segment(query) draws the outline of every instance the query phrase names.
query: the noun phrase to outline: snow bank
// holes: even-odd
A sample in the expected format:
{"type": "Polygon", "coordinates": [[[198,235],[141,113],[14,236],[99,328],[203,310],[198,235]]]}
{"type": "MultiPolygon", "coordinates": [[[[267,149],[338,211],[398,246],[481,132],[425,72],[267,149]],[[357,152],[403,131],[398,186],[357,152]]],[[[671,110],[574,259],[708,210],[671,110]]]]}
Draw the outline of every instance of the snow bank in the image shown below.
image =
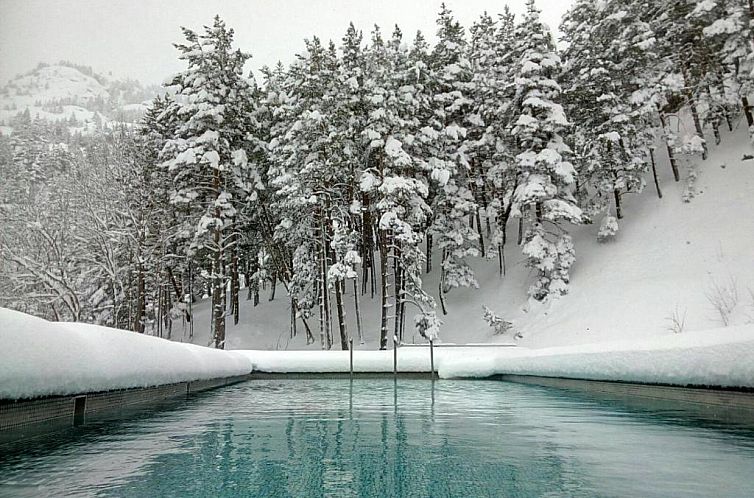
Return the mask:
{"type": "Polygon", "coordinates": [[[628,341],[612,342],[537,349],[515,348],[499,351],[481,353],[473,358],[466,357],[444,358],[438,369],[440,378],[482,377],[498,374],[530,375],[582,379],[684,385],[739,387],[754,387],[754,325],[742,326],[628,341]]]}
{"type": "Polygon", "coordinates": [[[13,399],[92,392],[105,390],[151,386],[172,383],[246,374],[251,371],[251,364],[245,356],[237,353],[212,349],[104,327],[74,323],[60,323],[50,322],[18,312],[0,308],[0,399],[13,399]]]}
{"type": "MultiPolygon", "coordinates": [[[[349,351],[277,351],[239,350],[238,352],[247,356],[251,361],[255,371],[271,373],[349,373],[349,351]]],[[[354,372],[393,372],[393,350],[386,351],[354,351],[354,372]]],[[[429,372],[430,368],[429,351],[422,348],[399,350],[398,361],[398,367],[400,372],[429,372]]]]}
{"type": "MultiPolygon", "coordinates": [[[[441,378],[484,378],[499,374],[528,375],[582,379],[678,385],[741,387],[754,387],[754,325],[742,326],[628,341],[595,343],[574,346],[534,349],[519,347],[471,347],[435,348],[435,368],[441,378]]],[[[253,362],[254,370],[271,373],[347,373],[349,369],[349,353],[345,351],[271,351],[239,350],[253,362]]],[[[358,351],[354,352],[354,372],[393,372],[393,351],[358,351]]],[[[398,372],[430,372],[429,348],[399,348],[398,355],[398,372]]]]}
{"type": "MultiPolygon", "coordinates": [[[[246,355],[252,362],[255,371],[270,373],[349,373],[349,351],[280,351],[238,350],[237,352],[246,355]]],[[[354,372],[393,373],[393,350],[381,351],[370,351],[354,350],[354,372]]],[[[399,372],[429,372],[431,367],[430,352],[428,347],[403,347],[398,350],[397,368],[399,372]]],[[[434,352],[435,371],[442,362],[463,358],[473,361],[473,358],[490,356],[498,348],[460,347],[447,348],[435,347],[434,352]]]]}

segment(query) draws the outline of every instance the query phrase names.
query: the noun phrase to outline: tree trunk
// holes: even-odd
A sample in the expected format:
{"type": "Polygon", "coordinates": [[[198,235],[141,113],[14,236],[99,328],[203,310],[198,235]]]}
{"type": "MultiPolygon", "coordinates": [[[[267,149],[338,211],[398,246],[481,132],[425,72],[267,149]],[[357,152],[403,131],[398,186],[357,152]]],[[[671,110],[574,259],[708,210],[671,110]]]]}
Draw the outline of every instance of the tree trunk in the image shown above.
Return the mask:
{"type": "Polygon", "coordinates": [[[193,269],[190,259],[188,265],[188,282],[189,290],[188,308],[189,330],[189,338],[193,339],[194,326],[193,313],[193,303],[194,299],[193,286],[193,269]]]}
{"type": "Polygon", "coordinates": [[[751,108],[749,102],[748,97],[744,96],[741,100],[742,101],[742,105],[747,122],[749,129],[754,125],[754,117],[752,114],[751,108]]]}
{"type": "Polygon", "coordinates": [[[482,257],[484,257],[486,253],[485,248],[483,230],[480,213],[479,206],[476,209],[476,220],[477,230],[479,238],[480,248],[482,257]]]}
{"type": "Polygon", "coordinates": [[[659,184],[654,153],[654,149],[649,147],[649,152],[654,182],[656,189],[657,194],[660,199],[662,198],[662,193],[659,184]]]}
{"type": "Polygon", "coordinates": [[[446,255],[445,249],[443,249],[443,253],[441,263],[439,284],[438,287],[439,294],[439,298],[443,315],[447,315],[446,303],[445,302],[444,293],[445,273],[443,268],[444,266],[444,262],[446,255]]]}
{"type": "Polygon", "coordinates": [[[233,317],[234,325],[238,325],[240,309],[239,303],[240,283],[238,261],[237,246],[235,242],[235,236],[234,238],[234,244],[231,250],[231,308],[233,317]]]}
{"type": "Polygon", "coordinates": [[[341,350],[347,350],[349,349],[344,307],[343,304],[342,287],[341,282],[336,281],[334,287],[335,287],[336,303],[341,346],[341,350]]]}
{"type": "Polygon", "coordinates": [[[357,280],[355,277],[353,280],[353,287],[354,301],[356,320],[358,339],[359,337],[360,344],[364,344],[364,340],[361,321],[361,316],[359,302],[359,297],[357,280]]]}
{"type": "MultiPolygon", "coordinates": [[[[212,285],[212,301],[214,329],[215,347],[219,349],[224,349],[225,335],[225,307],[223,301],[223,280],[221,271],[222,263],[222,253],[219,249],[215,251],[214,258],[212,285]]],[[[219,235],[219,230],[215,230],[215,240],[218,247],[220,238],[219,235]]]]}
{"type": "Polygon", "coordinates": [[[171,305],[172,302],[170,294],[170,287],[167,285],[165,295],[166,306],[165,321],[165,325],[167,328],[167,339],[170,340],[172,335],[172,317],[170,313],[171,305]]]}
{"type": "Polygon", "coordinates": [[[291,296],[291,308],[290,337],[295,338],[297,334],[296,313],[295,300],[293,296],[291,296]]]}
{"type": "MultiPolygon", "coordinates": [[[[693,91],[690,85],[687,69],[684,63],[682,66],[682,70],[685,86],[685,91],[688,101],[697,135],[704,141],[704,137],[703,128],[701,122],[693,91]]],[[[706,142],[703,142],[702,147],[702,159],[706,160],[708,156],[708,151],[706,142]]]]}
{"type": "Polygon", "coordinates": [[[618,219],[622,219],[623,217],[621,205],[621,194],[618,189],[614,189],[614,196],[616,211],[616,216],[618,219]]]}
{"type": "Polygon", "coordinates": [[[380,228],[378,237],[381,271],[381,317],[380,340],[380,350],[386,350],[388,338],[388,312],[389,308],[388,295],[388,258],[387,253],[388,249],[387,238],[387,233],[380,228]]]}
{"type": "MultiPolygon", "coordinates": [[[[500,230],[502,234],[502,243],[498,248],[499,270],[501,276],[506,276],[505,247],[507,243],[507,225],[512,211],[513,203],[509,202],[507,207],[504,209],[503,214],[498,220],[498,230],[500,230]]],[[[522,237],[521,226],[519,226],[519,237],[522,237]]]]}
{"type": "MultiPolygon", "coordinates": [[[[362,294],[366,294],[367,286],[369,283],[369,272],[374,268],[373,264],[369,264],[373,258],[373,242],[372,229],[371,212],[369,206],[369,197],[367,193],[362,193],[362,240],[361,244],[362,250],[362,294]]],[[[374,279],[374,275],[372,272],[372,279],[374,279]]]]}
{"type": "Polygon", "coordinates": [[[139,333],[144,333],[144,317],[146,310],[146,294],[144,273],[144,269],[140,260],[139,261],[137,271],[137,286],[136,307],[133,325],[133,330],[139,333]]]}
{"type": "Polygon", "coordinates": [[[428,231],[426,234],[426,273],[430,273],[432,269],[432,249],[433,243],[432,236],[428,231]]]}
{"type": "Polygon", "coordinates": [[[670,141],[670,133],[665,115],[663,111],[658,107],[658,111],[661,124],[665,138],[666,149],[668,154],[669,160],[675,181],[678,182],[680,181],[680,176],[676,158],[675,157],[670,141]]]}
{"type": "MultiPolygon", "coordinates": [[[[689,92],[690,106],[695,127],[698,136],[704,141],[704,134],[695,100],[693,98],[691,92],[689,92]]],[[[708,148],[705,140],[702,144],[702,159],[705,160],[708,158],[708,148]]]]}
{"type": "Polygon", "coordinates": [[[246,268],[245,275],[245,280],[247,291],[247,295],[246,299],[247,301],[252,300],[253,293],[253,289],[251,283],[252,277],[252,273],[250,269],[250,265],[248,263],[246,268]]]}
{"type": "Polygon", "coordinates": [[[320,336],[321,347],[323,351],[327,349],[327,343],[325,329],[325,308],[324,295],[326,291],[323,289],[324,281],[322,277],[321,267],[322,268],[321,256],[320,254],[319,272],[319,276],[317,284],[318,286],[318,297],[320,336]]]}
{"type": "Polygon", "coordinates": [[[155,317],[154,323],[157,329],[152,331],[158,337],[162,337],[162,333],[161,329],[162,323],[162,292],[163,294],[162,287],[161,283],[157,290],[157,311],[155,317]]]}
{"type": "Polygon", "coordinates": [[[329,297],[329,292],[327,276],[328,263],[327,250],[327,240],[324,213],[321,213],[321,224],[320,228],[321,234],[321,276],[322,288],[321,303],[323,307],[324,317],[323,315],[324,325],[325,345],[327,350],[331,349],[332,345],[332,337],[330,329],[331,321],[329,297]]]}
{"type": "MultiPolygon", "coordinates": [[[[405,313],[406,301],[403,299],[401,299],[400,304],[400,327],[399,338],[402,342],[404,336],[405,326],[405,313]]],[[[405,290],[405,279],[403,279],[401,288],[402,294],[401,292],[401,296],[405,290]]]]}
{"type": "Polygon", "coordinates": [[[393,257],[394,279],[395,305],[394,328],[394,337],[400,337],[400,325],[401,319],[400,315],[401,309],[401,304],[403,297],[401,292],[402,284],[402,268],[400,264],[401,252],[400,243],[396,241],[393,242],[394,247],[393,249],[394,253],[393,257]]]}
{"type": "Polygon", "coordinates": [[[277,284],[277,273],[275,270],[272,274],[271,289],[271,293],[269,299],[270,302],[274,300],[275,299],[277,284]]]}

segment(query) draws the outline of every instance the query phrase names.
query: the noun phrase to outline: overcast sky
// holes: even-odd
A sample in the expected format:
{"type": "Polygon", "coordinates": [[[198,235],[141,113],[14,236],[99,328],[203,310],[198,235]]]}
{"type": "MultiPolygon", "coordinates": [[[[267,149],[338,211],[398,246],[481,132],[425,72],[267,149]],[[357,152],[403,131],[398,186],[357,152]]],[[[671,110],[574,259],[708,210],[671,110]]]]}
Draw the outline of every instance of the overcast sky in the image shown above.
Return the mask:
{"type": "MultiPolygon", "coordinates": [[[[442,0],[96,0],[0,0],[0,84],[18,74],[33,69],[38,62],[54,62],[65,60],[92,66],[96,71],[118,77],[128,76],[146,83],[159,83],[182,67],[172,43],[181,40],[180,25],[199,30],[218,13],[236,33],[236,46],[253,55],[247,70],[275,64],[279,59],[288,64],[303,48],[303,39],[315,35],[325,40],[334,39],[338,46],[350,20],[367,35],[376,22],[389,34],[396,23],[400,26],[406,39],[411,40],[416,30],[421,29],[430,39],[434,39],[436,15],[442,0]]],[[[484,11],[497,15],[506,2],[502,0],[445,0],[466,28],[484,11]]],[[[572,0],[538,0],[544,19],[554,31],[572,0]]],[[[515,13],[523,13],[525,0],[509,0],[508,4],[515,13]]]]}

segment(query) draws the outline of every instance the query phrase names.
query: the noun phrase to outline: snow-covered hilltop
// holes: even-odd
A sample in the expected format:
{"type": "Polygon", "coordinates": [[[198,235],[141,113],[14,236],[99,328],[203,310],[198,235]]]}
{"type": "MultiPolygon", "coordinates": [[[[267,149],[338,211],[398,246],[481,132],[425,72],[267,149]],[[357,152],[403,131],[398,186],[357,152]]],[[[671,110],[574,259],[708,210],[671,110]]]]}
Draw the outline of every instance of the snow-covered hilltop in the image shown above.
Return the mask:
{"type": "Polygon", "coordinates": [[[146,88],[134,80],[111,80],[93,72],[91,68],[64,62],[52,65],[41,64],[28,73],[17,76],[0,89],[0,131],[6,135],[12,132],[14,119],[28,110],[28,114],[31,119],[41,119],[53,123],[65,123],[72,132],[92,132],[111,123],[122,122],[132,123],[140,119],[151,99],[156,93],[156,88],[146,88]]]}

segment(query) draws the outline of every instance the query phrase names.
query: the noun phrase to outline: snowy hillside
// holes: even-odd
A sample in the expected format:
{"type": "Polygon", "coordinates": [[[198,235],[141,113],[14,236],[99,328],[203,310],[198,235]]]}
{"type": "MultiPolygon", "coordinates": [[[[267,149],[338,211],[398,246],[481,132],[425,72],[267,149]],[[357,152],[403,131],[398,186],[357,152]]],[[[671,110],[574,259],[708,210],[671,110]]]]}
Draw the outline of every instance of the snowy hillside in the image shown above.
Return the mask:
{"type": "Polygon", "coordinates": [[[54,65],[40,64],[37,68],[26,74],[17,76],[0,90],[0,132],[9,135],[12,131],[12,121],[19,114],[28,110],[32,119],[38,118],[53,122],[66,121],[72,130],[83,131],[90,131],[97,126],[104,126],[110,121],[133,122],[143,115],[146,105],[145,99],[151,97],[152,90],[143,88],[136,81],[109,81],[102,76],[94,73],[88,68],[62,63],[54,65]]]}
{"type": "MultiPolygon", "coordinates": [[[[741,159],[754,151],[748,140],[745,122],[739,122],[736,132],[724,135],[720,147],[712,147],[709,160],[696,159],[693,169],[698,172],[694,198],[684,203],[689,167],[683,169],[681,182],[675,183],[663,149],[658,148],[658,170],[663,198],[659,199],[651,182],[640,195],[626,196],[625,217],[616,240],[606,243],[596,242],[598,223],[572,229],[578,260],[574,266],[569,294],[543,305],[525,297],[532,278],[515,243],[506,247],[507,272],[505,278],[499,278],[496,261],[474,263],[481,289],[454,289],[447,295],[448,311],[439,337],[446,342],[466,343],[488,341],[509,342],[512,334],[496,337],[481,317],[484,304],[515,324],[522,346],[546,347],[661,336],[674,334],[674,318],[683,324],[683,332],[715,329],[715,334],[725,333],[725,323],[713,301],[729,296],[728,326],[741,325],[754,322],[754,196],[754,161],[741,159]]],[[[254,308],[251,301],[241,301],[240,322],[236,327],[228,320],[228,347],[234,349],[319,349],[319,343],[307,346],[301,329],[297,338],[289,339],[290,306],[282,286],[278,287],[274,301],[268,302],[269,290],[262,292],[260,304],[254,308]]],[[[364,331],[366,344],[359,348],[374,349],[378,345],[379,293],[372,299],[360,295],[363,322],[372,326],[364,331]]],[[[195,344],[209,344],[208,302],[196,304],[195,344]]],[[[357,340],[353,309],[353,295],[346,296],[349,333],[357,340]]],[[[425,275],[425,286],[437,297],[437,273],[425,275]]],[[[406,342],[421,341],[408,322],[406,342]]],[[[175,340],[189,340],[179,325],[174,331],[175,340]]],[[[316,318],[310,323],[316,335],[316,318]]]]}

